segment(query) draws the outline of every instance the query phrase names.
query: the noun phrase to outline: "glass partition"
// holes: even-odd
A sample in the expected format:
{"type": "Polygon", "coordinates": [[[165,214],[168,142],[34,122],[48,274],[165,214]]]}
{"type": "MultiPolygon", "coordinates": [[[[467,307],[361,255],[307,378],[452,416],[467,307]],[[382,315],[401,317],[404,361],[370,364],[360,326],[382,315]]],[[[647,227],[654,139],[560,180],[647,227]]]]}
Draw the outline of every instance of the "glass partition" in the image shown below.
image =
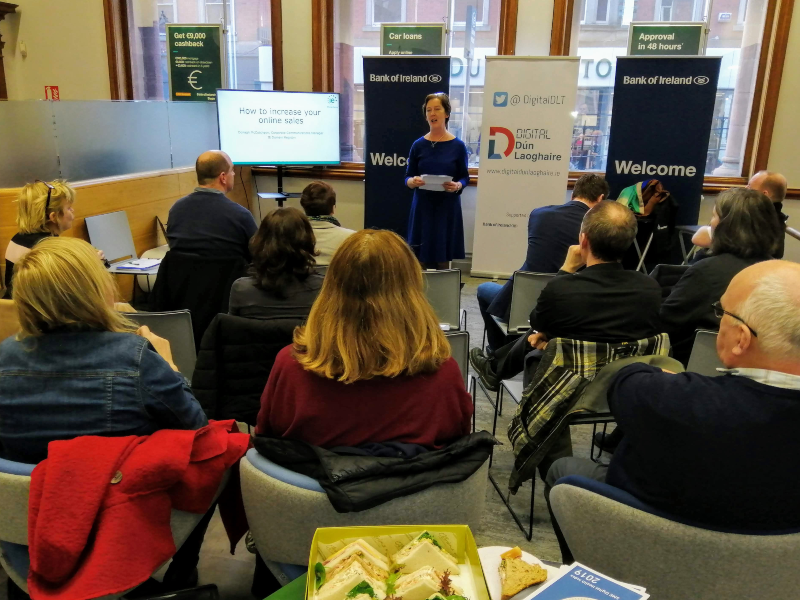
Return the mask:
{"type": "Polygon", "coordinates": [[[77,181],[192,166],[200,152],[220,147],[215,103],[202,102],[82,101],[31,101],[0,101],[0,187],[19,187],[35,179],[50,180],[60,178],[77,181]]]}

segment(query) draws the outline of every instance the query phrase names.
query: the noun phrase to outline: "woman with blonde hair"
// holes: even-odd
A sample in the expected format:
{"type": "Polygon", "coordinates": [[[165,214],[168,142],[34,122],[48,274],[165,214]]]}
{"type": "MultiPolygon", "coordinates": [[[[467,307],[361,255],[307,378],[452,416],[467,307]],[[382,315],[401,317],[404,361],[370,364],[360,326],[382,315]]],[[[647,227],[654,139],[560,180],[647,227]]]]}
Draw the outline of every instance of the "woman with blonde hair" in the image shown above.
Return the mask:
{"type": "Polygon", "coordinates": [[[18,261],[14,274],[14,298],[22,331],[0,343],[0,445],[6,459],[34,464],[46,458],[48,442],[86,435],[114,436],[147,435],[161,429],[198,429],[208,422],[187,383],[172,362],[169,343],[153,334],[145,327],[140,328],[114,309],[116,289],[112,276],[106,271],[95,250],[87,242],[74,238],[49,238],[41,241],[18,261]]]}
{"type": "Polygon", "coordinates": [[[333,256],[320,293],[311,310],[306,325],[295,330],[294,343],[279,353],[262,396],[256,433],[297,439],[322,447],[349,446],[392,441],[418,444],[431,448],[439,448],[470,432],[472,401],[464,386],[463,378],[431,306],[425,298],[420,267],[409,246],[397,235],[388,231],[362,230],[347,238],[333,256]]]}
{"type": "Polygon", "coordinates": [[[6,266],[5,277],[6,297],[11,298],[11,283],[14,266],[36,243],[45,238],[59,235],[71,228],[74,220],[73,206],[76,194],[74,189],[64,181],[58,180],[48,183],[37,179],[34,183],[26,184],[21,190],[17,200],[17,212],[16,223],[18,230],[9,243],[5,253],[6,266]]]}

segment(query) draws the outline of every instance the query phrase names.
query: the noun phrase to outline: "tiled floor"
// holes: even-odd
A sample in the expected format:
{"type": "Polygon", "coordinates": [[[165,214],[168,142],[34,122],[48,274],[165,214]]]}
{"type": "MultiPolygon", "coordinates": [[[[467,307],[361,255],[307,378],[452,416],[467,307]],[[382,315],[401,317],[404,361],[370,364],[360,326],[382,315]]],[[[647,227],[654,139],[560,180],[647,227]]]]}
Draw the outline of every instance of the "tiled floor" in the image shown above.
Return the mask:
{"type": "MultiPolygon", "coordinates": [[[[497,545],[512,546],[516,545],[542,559],[558,561],[560,556],[542,491],[542,481],[536,481],[533,538],[528,543],[514,522],[491,484],[487,487],[485,512],[482,524],[474,533],[479,546],[497,545]]],[[[254,556],[247,551],[243,541],[238,545],[235,556],[230,554],[228,542],[219,515],[215,515],[204,541],[199,568],[201,584],[216,583],[224,600],[252,600],[250,589],[255,562],[254,556]]],[[[498,420],[497,438],[505,444],[496,448],[492,471],[501,486],[506,481],[514,460],[505,431],[513,411],[513,403],[508,402],[498,420]]],[[[467,309],[468,327],[471,338],[471,346],[481,346],[483,327],[475,296],[477,285],[485,280],[466,277],[462,295],[462,307],[467,309]]],[[[572,427],[573,450],[576,456],[589,456],[591,426],[572,427]]],[[[478,390],[477,413],[477,428],[492,431],[493,409],[485,396],[478,390]]],[[[531,484],[526,483],[511,500],[523,520],[527,524],[531,484]]],[[[0,600],[6,600],[5,574],[0,571],[0,600]]]]}

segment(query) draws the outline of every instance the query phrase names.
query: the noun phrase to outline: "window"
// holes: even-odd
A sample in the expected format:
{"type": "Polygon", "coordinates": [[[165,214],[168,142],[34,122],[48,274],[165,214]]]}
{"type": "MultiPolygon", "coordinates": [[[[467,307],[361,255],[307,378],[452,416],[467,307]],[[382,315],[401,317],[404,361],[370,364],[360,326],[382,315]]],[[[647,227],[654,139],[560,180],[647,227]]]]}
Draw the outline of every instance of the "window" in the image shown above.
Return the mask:
{"type": "Polygon", "coordinates": [[[739,3],[737,15],[737,25],[743,26],[745,22],[747,6],[748,4],[748,0],[739,0],[739,3]]]}
{"type": "Polygon", "coordinates": [[[130,0],[129,5],[132,24],[130,31],[131,67],[134,99],[165,99],[169,97],[166,51],[166,34],[165,27],[167,23],[221,23],[229,30],[224,42],[229,58],[227,68],[227,87],[238,89],[273,89],[271,10],[271,0],[158,0],[157,4],[149,0],[130,0]]]}
{"type": "Polygon", "coordinates": [[[341,94],[342,121],[341,126],[342,162],[364,162],[364,110],[362,57],[379,55],[379,22],[449,22],[454,24],[447,41],[447,53],[453,57],[450,94],[452,109],[449,129],[466,143],[470,154],[470,167],[478,164],[478,149],[483,101],[483,86],[486,56],[497,54],[501,1],[477,0],[333,0],[334,17],[333,32],[333,90],[341,94]],[[476,7],[478,20],[474,56],[467,65],[464,57],[465,32],[464,26],[468,4],[476,7]],[[469,93],[465,99],[465,89],[468,81],[469,93]]]}
{"type": "MultiPolygon", "coordinates": [[[[626,54],[629,21],[684,21],[704,18],[713,0],[657,0],[653,4],[633,0],[573,0],[583,4],[575,6],[575,33],[571,38],[570,54],[581,56],[570,169],[577,171],[592,170],[605,171],[613,98],[616,58],[626,54]],[[601,23],[603,16],[607,22],[601,23]]],[[[747,11],[743,26],[737,29],[733,23],[717,20],[717,11],[731,10],[713,5],[706,55],[722,57],[722,61],[705,175],[736,177],[742,176],[742,163],[754,94],[767,2],[762,0],[747,11]]],[[[740,14],[744,12],[745,0],[740,0],[740,14]]]]}

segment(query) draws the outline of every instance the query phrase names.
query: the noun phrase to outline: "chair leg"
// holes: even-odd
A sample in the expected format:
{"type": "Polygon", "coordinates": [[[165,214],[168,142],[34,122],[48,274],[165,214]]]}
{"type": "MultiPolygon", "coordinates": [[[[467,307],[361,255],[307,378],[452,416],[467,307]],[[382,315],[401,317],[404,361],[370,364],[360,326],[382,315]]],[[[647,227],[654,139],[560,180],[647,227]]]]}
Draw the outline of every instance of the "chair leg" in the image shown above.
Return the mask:
{"type": "Polygon", "coordinates": [[[475,432],[476,430],[476,411],[477,407],[476,400],[476,378],[472,377],[470,380],[470,388],[469,392],[472,397],[473,401],[472,431],[475,432]]]}
{"type": "Polygon", "coordinates": [[[527,533],[519,517],[510,504],[511,491],[509,489],[507,495],[504,495],[499,485],[490,470],[489,475],[489,479],[493,486],[500,496],[507,509],[528,542],[532,539],[533,519],[534,498],[535,490],[535,476],[531,481],[531,497],[529,525],[527,533]]]}

